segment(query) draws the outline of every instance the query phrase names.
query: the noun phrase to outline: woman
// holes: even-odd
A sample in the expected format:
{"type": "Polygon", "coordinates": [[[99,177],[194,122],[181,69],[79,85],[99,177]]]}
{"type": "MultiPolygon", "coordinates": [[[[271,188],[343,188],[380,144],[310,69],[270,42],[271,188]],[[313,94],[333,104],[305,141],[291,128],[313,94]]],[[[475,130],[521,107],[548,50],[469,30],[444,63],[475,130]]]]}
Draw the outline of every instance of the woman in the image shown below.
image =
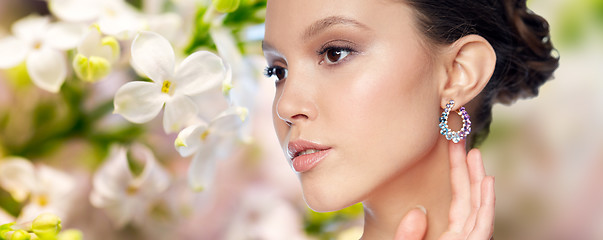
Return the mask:
{"type": "Polygon", "coordinates": [[[267,4],[265,37],[263,47],[268,64],[266,75],[276,80],[276,91],[273,107],[274,125],[282,147],[293,168],[298,174],[307,204],[316,211],[334,211],[362,201],[365,211],[364,239],[489,239],[492,234],[494,213],[494,178],[485,175],[479,151],[473,150],[466,153],[465,149],[478,143],[487,135],[493,102],[509,103],[519,97],[536,95],[538,87],[551,76],[559,61],[551,55],[552,46],[549,40],[548,26],[545,20],[526,9],[525,0],[499,0],[443,1],[413,0],[393,1],[340,0],[320,1],[271,0],[267,4]],[[451,112],[468,109],[460,114],[463,120],[451,112]]]}

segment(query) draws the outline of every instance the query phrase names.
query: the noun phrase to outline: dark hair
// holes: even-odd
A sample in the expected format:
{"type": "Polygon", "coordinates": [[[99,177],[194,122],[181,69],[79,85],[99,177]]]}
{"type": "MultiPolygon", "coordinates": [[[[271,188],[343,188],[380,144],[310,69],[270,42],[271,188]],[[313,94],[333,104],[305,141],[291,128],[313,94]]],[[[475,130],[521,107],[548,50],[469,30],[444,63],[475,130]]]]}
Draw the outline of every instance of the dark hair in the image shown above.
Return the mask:
{"type": "Polygon", "coordinates": [[[559,59],[555,50],[552,45],[549,34],[549,25],[545,19],[526,8],[526,0],[405,0],[417,13],[419,30],[424,31],[426,38],[436,44],[450,44],[467,35],[476,34],[485,38],[495,50],[497,59],[493,75],[483,91],[470,103],[475,109],[471,109],[473,122],[473,132],[468,140],[469,146],[473,147],[483,141],[489,132],[489,127],[492,120],[492,104],[498,102],[509,104],[519,98],[532,97],[538,95],[538,88],[551,77],[558,64],[559,59]]]}

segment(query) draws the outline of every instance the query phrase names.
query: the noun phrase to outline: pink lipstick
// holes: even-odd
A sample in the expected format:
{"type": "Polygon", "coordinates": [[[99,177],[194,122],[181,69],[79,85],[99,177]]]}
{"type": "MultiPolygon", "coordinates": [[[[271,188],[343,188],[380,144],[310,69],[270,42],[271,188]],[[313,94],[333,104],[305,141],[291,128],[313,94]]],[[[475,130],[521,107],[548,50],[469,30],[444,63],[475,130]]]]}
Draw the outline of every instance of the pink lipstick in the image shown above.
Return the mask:
{"type": "Polygon", "coordinates": [[[293,167],[296,172],[305,172],[310,170],[313,168],[323,159],[329,154],[331,148],[319,144],[304,140],[297,140],[289,142],[288,147],[288,155],[289,159],[291,159],[293,167]]]}

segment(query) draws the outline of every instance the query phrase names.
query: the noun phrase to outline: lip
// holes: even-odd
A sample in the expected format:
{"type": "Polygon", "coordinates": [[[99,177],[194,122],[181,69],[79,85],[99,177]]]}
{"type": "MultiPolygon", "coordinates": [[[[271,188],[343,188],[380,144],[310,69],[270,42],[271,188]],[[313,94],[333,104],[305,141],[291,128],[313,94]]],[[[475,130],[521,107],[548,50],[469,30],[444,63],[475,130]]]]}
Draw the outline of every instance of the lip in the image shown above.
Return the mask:
{"type": "Polygon", "coordinates": [[[293,141],[289,142],[288,147],[288,156],[290,160],[291,158],[293,168],[297,172],[304,172],[308,171],[312,169],[323,159],[328,155],[331,149],[330,147],[304,140],[300,139],[293,141]],[[308,149],[312,149],[319,150],[318,152],[298,156],[298,154],[308,149]]]}

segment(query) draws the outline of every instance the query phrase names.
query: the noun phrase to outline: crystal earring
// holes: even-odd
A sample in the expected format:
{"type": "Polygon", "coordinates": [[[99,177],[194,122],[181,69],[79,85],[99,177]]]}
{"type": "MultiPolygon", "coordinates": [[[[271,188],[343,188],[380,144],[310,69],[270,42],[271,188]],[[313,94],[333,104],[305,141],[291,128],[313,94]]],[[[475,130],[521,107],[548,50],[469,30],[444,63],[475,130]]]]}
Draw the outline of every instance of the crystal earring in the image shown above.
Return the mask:
{"type": "Polygon", "coordinates": [[[471,123],[469,115],[466,111],[464,107],[462,107],[456,112],[461,116],[463,124],[461,129],[458,131],[454,131],[449,129],[448,122],[448,118],[450,111],[454,106],[455,103],[454,100],[450,100],[443,112],[441,118],[440,116],[440,121],[439,125],[440,129],[440,134],[446,137],[447,140],[451,140],[455,143],[457,143],[461,140],[466,138],[470,134],[471,130],[471,123]]]}

